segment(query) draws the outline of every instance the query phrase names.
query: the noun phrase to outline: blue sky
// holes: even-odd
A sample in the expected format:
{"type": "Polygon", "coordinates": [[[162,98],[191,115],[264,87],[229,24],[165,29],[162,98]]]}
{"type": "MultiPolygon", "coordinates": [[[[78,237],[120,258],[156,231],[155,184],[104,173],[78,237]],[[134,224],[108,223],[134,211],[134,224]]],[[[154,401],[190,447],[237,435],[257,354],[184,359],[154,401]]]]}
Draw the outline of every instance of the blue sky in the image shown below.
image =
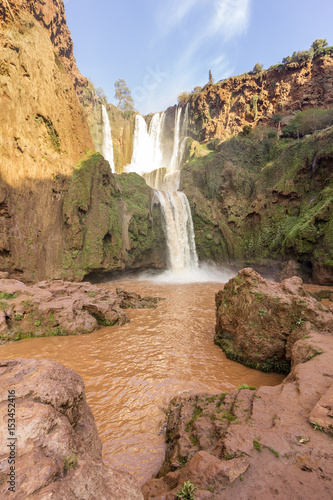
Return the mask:
{"type": "Polygon", "coordinates": [[[68,25],[74,42],[74,54],[81,73],[91,79],[97,87],[102,87],[110,102],[116,104],[114,97],[114,82],[120,78],[125,79],[134,99],[136,108],[142,114],[161,111],[177,103],[177,96],[183,91],[191,91],[195,86],[207,84],[210,69],[215,81],[252,70],[256,62],[263,63],[265,68],[282,61],[283,56],[291,55],[293,51],[308,49],[316,38],[326,38],[329,44],[333,45],[333,0],[116,0],[64,0],[68,25]]]}

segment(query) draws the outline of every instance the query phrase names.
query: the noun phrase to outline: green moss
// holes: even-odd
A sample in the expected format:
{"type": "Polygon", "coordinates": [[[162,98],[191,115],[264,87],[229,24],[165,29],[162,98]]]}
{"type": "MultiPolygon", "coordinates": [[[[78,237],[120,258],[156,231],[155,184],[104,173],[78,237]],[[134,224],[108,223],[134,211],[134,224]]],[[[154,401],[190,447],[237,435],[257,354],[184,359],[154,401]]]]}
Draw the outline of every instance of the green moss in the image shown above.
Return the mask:
{"type": "Polygon", "coordinates": [[[261,452],[261,445],[259,441],[257,440],[261,438],[256,438],[258,439],[253,439],[253,445],[256,450],[260,452],[261,452]]]}
{"type": "Polygon", "coordinates": [[[252,361],[248,360],[246,356],[241,351],[234,349],[233,343],[231,339],[221,338],[221,332],[215,334],[214,341],[216,345],[220,346],[228,358],[232,360],[254,369],[265,372],[272,372],[286,374],[290,373],[290,362],[283,360],[279,360],[274,357],[271,359],[267,359],[263,361],[252,361]]]}
{"type": "Polygon", "coordinates": [[[17,297],[17,293],[13,293],[13,294],[5,292],[1,292],[0,295],[0,299],[11,300],[17,297]]]}
{"type": "Polygon", "coordinates": [[[202,414],[203,410],[200,406],[196,406],[195,410],[194,411],[193,415],[189,421],[187,423],[185,427],[185,431],[189,433],[192,423],[202,414]]]}

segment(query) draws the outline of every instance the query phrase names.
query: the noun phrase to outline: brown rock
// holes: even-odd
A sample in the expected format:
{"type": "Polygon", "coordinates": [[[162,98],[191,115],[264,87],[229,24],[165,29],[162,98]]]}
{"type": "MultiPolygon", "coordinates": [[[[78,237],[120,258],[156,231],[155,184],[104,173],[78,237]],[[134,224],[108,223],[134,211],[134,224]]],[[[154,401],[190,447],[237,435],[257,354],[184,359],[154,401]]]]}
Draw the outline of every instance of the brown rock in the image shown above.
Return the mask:
{"type": "Polygon", "coordinates": [[[308,334],[309,329],[313,332],[333,332],[333,314],[304,290],[302,280],[297,277],[286,279],[279,284],[266,282],[260,275],[250,268],[246,268],[241,271],[225,285],[224,289],[216,294],[216,329],[215,342],[220,345],[228,357],[258,369],[288,372],[288,364],[290,360],[292,347],[297,340],[308,334]]]}
{"type": "Polygon", "coordinates": [[[202,395],[175,398],[170,405],[167,424],[167,445],[166,458],[159,478],[148,481],[142,488],[145,499],[174,499],[185,481],[189,481],[196,486],[195,498],[251,500],[274,498],[312,498],[316,500],[330,500],[333,466],[332,429],[333,336],[312,332],[303,339],[294,343],[292,351],[292,370],[283,383],[275,387],[262,387],[257,390],[244,389],[214,396],[202,395]],[[209,433],[211,441],[202,447],[201,435],[205,438],[209,433]],[[181,469],[184,458],[188,457],[186,465],[181,469]],[[190,451],[187,444],[188,438],[191,444],[190,451]],[[177,470],[172,470],[178,462],[177,470]]]}
{"type": "Polygon", "coordinates": [[[328,266],[326,266],[318,262],[316,262],[313,267],[313,273],[312,277],[313,283],[321,285],[327,285],[332,286],[333,284],[333,277],[332,268],[328,266]]]}
{"type": "Polygon", "coordinates": [[[309,419],[311,423],[315,426],[322,429],[329,434],[333,435],[333,383],[331,386],[317,403],[310,414],[309,419]]]}
{"type": "Polygon", "coordinates": [[[27,336],[46,336],[88,333],[98,329],[100,324],[107,326],[127,322],[128,318],[120,308],[121,300],[114,291],[87,283],[77,283],[65,282],[60,280],[51,282],[41,282],[33,286],[28,286],[16,280],[8,280],[2,279],[0,283],[0,290],[5,293],[8,298],[2,301],[3,310],[0,316],[0,325],[1,341],[5,342],[10,340],[23,338],[27,336]]]}
{"type": "Polygon", "coordinates": [[[276,280],[280,282],[286,279],[291,278],[295,276],[299,277],[304,280],[309,277],[307,277],[302,269],[302,267],[297,261],[293,260],[289,260],[289,261],[283,264],[281,271],[277,274],[276,279],[276,280]]]}
{"type": "MultiPolygon", "coordinates": [[[[15,492],[11,497],[19,500],[28,498],[37,499],[53,498],[57,500],[78,500],[96,498],[134,500],[143,498],[135,479],[128,474],[116,471],[104,466],[102,459],[102,445],[98,436],[92,413],[86,401],[82,378],[73,371],[54,361],[46,360],[29,360],[17,359],[0,363],[0,415],[7,415],[8,405],[8,391],[15,391],[15,418],[16,422],[15,463],[16,478],[15,492]]],[[[9,471],[7,440],[8,435],[7,420],[3,417],[0,421],[0,496],[5,498],[8,492],[7,475],[9,471]]]]}
{"type": "Polygon", "coordinates": [[[137,309],[156,308],[159,301],[164,299],[157,297],[152,297],[148,296],[144,297],[134,292],[128,292],[122,288],[117,288],[116,291],[117,295],[121,300],[120,307],[124,309],[134,308],[137,309]]]}

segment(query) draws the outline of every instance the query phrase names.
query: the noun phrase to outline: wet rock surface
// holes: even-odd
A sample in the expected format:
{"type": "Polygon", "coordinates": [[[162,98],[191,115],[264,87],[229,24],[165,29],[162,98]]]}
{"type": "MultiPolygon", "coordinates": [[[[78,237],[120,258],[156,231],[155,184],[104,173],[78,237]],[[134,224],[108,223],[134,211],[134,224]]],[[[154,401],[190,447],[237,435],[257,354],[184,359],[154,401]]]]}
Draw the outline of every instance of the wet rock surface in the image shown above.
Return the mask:
{"type": "Polygon", "coordinates": [[[0,482],[0,498],[27,499],[40,499],[51,498],[57,500],[93,499],[93,498],[134,500],[143,498],[135,479],[128,474],[113,470],[105,466],[102,460],[102,446],[91,411],[86,401],[83,379],[74,371],[66,368],[58,362],[47,360],[21,359],[0,362],[0,482]],[[9,493],[7,483],[9,470],[7,441],[8,433],[7,424],[8,390],[15,391],[16,448],[15,465],[15,492],[9,493]]]}
{"type": "Polygon", "coordinates": [[[303,289],[301,278],[295,277],[287,279],[278,284],[268,282],[251,268],[245,268],[226,284],[223,290],[216,294],[216,328],[215,341],[224,351],[228,357],[252,367],[266,371],[279,371],[288,373],[292,349],[295,342],[305,336],[310,332],[317,332],[329,334],[333,332],[333,305],[323,305],[303,289]]]}
{"type": "Polygon", "coordinates": [[[86,282],[80,283],[65,282],[60,280],[48,282],[44,281],[32,286],[28,286],[21,282],[11,279],[0,279],[0,343],[31,337],[41,336],[72,335],[87,333],[97,330],[101,326],[122,325],[129,320],[122,308],[140,308],[155,307],[159,299],[151,297],[141,298],[140,295],[122,290],[117,292],[100,286],[96,286],[86,282]]]}
{"type": "Polygon", "coordinates": [[[160,300],[164,300],[163,298],[147,296],[142,298],[141,295],[134,292],[129,292],[121,288],[117,288],[116,291],[117,295],[121,300],[120,307],[124,309],[131,309],[129,308],[139,309],[156,308],[160,300]]]}

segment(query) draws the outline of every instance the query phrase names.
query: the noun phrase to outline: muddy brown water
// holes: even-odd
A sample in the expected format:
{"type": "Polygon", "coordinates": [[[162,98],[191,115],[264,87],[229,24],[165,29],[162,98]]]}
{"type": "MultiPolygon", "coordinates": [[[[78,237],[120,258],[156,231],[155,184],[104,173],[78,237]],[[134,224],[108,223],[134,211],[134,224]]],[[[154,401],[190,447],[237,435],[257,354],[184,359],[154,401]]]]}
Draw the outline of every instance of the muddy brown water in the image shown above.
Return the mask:
{"type": "Polygon", "coordinates": [[[27,339],[0,347],[0,359],[10,359],[15,357],[47,359],[56,360],[78,372],[84,379],[88,403],[92,410],[103,445],[103,456],[106,464],[133,473],[142,484],[156,474],[163,461],[165,449],[163,427],[167,405],[171,398],[176,395],[202,392],[213,393],[225,392],[245,383],[255,386],[279,384],[284,377],[274,374],[265,374],[245,367],[227,359],[221,349],[213,343],[215,322],[215,293],[223,287],[218,283],[162,284],[146,281],[124,279],[102,285],[113,288],[121,286],[128,290],[145,295],[164,297],[156,309],[126,311],[131,321],[122,327],[104,327],[90,335],[27,339]]]}

